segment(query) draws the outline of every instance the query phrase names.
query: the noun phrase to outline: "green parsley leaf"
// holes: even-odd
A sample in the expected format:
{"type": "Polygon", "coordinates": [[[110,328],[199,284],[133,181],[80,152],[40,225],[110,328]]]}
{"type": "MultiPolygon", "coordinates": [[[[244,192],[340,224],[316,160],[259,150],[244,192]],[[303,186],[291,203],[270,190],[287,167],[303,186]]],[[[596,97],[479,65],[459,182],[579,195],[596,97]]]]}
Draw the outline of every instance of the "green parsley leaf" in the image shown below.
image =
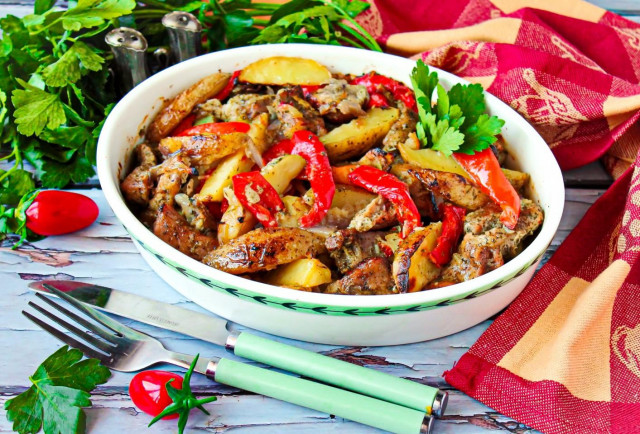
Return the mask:
{"type": "Polygon", "coordinates": [[[75,31],[85,28],[100,26],[107,20],[130,14],[136,5],[136,0],[79,0],[76,6],[64,12],[61,18],[64,29],[75,31]]]}
{"type": "Polygon", "coordinates": [[[411,78],[418,107],[419,122],[416,127],[416,134],[422,145],[441,152],[446,155],[451,155],[454,151],[469,154],[485,149],[497,140],[496,136],[500,134],[504,121],[494,116],[489,117],[485,112],[486,107],[483,88],[478,84],[463,85],[459,84],[454,85],[448,92],[438,81],[437,73],[429,71],[428,66],[418,59],[416,66],[412,71],[411,78]],[[434,105],[431,98],[435,89],[437,93],[437,100],[434,105]]]}
{"type": "Polygon", "coordinates": [[[43,427],[45,433],[72,433],[84,431],[85,425],[85,414],[81,407],[91,406],[90,393],[97,385],[105,383],[111,374],[109,370],[103,366],[95,359],[88,359],[82,360],[82,353],[76,349],[70,349],[65,345],[46,359],[29,379],[33,385],[25,392],[6,402],[7,420],[14,422],[12,430],[22,433],[36,433],[43,427]]]}
{"type": "Polygon", "coordinates": [[[0,169],[0,197],[0,203],[14,206],[18,204],[22,196],[31,191],[36,187],[31,173],[21,169],[15,169],[8,172],[0,169]]]}
{"type": "Polygon", "coordinates": [[[95,71],[100,71],[105,60],[91,49],[88,45],[81,41],[77,41],[54,63],[50,64],[42,71],[42,75],[47,86],[55,87],[59,87],[74,83],[80,79],[82,75],[86,74],[88,70],[95,71]]]}
{"type": "Polygon", "coordinates": [[[53,7],[56,1],[57,0],[35,0],[34,11],[35,14],[43,14],[49,10],[53,7]]]}
{"type": "Polygon", "coordinates": [[[14,113],[16,123],[21,134],[28,136],[35,134],[39,134],[44,128],[55,129],[64,123],[66,119],[64,111],[63,105],[58,96],[31,86],[25,90],[14,90],[12,94],[12,103],[16,109],[14,113]]]}
{"type": "Polygon", "coordinates": [[[51,188],[62,188],[71,182],[82,182],[95,174],[93,167],[87,158],[84,156],[76,154],[68,163],[62,163],[44,158],[41,168],[41,180],[44,187],[51,188]]]}
{"type": "Polygon", "coordinates": [[[495,116],[490,117],[486,114],[481,114],[476,123],[464,131],[465,140],[463,146],[457,151],[471,155],[478,151],[484,150],[492,144],[496,142],[497,138],[496,136],[500,134],[505,121],[495,116]]]}

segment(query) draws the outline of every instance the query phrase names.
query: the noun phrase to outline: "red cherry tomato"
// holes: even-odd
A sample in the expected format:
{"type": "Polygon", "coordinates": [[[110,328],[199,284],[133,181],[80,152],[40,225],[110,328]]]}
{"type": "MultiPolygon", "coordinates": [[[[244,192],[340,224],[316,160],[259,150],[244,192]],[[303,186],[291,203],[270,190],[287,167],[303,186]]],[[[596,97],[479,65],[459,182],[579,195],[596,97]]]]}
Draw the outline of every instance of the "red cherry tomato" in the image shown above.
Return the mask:
{"type": "MultiPolygon", "coordinates": [[[[171,385],[178,389],[182,389],[183,381],[182,377],[174,373],[156,370],[151,370],[138,373],[132,379],[129,386],[129,393],[133,402],[139,409],[152,416],[156,416],[162,412],[165,408],[173,402],[167,393],[165,385],[169,380],[174,379],[171,385]]],[[[174,419],[180,416],[177,413],[166,416],[162,419],[174,419]]]]}
{"type": "Polygon", "coordinates": [[[97,219],[99,212],[98,208],[93,200],[83,195],[66,191],[52,190],[45,190],[38,193],[36,197],[26,212],[26,226],[35,233],[46,236],[59,235],[74,232],[89,226],[97,219]]]}

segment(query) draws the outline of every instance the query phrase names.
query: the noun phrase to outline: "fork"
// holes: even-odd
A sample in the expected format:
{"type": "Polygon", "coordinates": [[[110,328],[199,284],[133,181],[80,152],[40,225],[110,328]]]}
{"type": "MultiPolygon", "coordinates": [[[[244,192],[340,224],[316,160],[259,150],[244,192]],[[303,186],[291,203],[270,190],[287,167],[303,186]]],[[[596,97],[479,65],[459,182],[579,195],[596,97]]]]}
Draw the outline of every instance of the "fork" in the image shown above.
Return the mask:
{"type": "MultiPolygon", "coordinates": [[[[430,433],[432,428],[433,417],[416,410],[337,388],[223,358],[199,358],[194,370],[217,382],[348,419],[377,428],[396,433],[430,433]]],[[[87,317],[81,316],[40,293],[35,296],[50,306],[56,313],[30,301],[28,305],[54,323],[71,333],[66,333],[28,312],[23,310],[23,315],[43,329],[65,343],[82,351],[85,356],[100,360],[103,365],[116,371],[129,372],[138,371],[157,363],[168,363],[187,369],[195,356],[167,350],[157,339],[127,326],[79,302],[53,287],[50,291],[67,302],[87,317]],[[82,329],[70,323],[68,319],[83,327],[82,329]]]]}

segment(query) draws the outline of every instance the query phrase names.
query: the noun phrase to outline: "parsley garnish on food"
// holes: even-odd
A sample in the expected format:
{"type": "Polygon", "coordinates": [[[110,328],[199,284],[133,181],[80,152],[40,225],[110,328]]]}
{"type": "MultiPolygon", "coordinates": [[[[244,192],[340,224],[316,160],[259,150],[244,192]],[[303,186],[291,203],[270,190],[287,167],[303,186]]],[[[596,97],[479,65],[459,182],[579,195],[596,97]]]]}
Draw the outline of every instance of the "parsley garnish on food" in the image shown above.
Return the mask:
{"type": "Polygon", "coordinates": [[[437,73],[429,71],[428,67],[422,60],[418,60],[416,67],[412,70],[411,79],[418,106],[419,117],[420,121],[417,126],[417,134],[423,147],[428,147],[441,152],[446,155],[450,155],[454,152],[465,153],[470,155],[487,148],[496,141],[504,124],[503,120],[485,113],[486,107],[483,90],[481,84],[472,84],[466,85],[456,84],[447,92],[439,82],[437,73]],[[436,103],[432,105],[432,97],[435,90],[437,97],[436,103]]]}
{"type": "Polygon", "coordinates": [[[90,393],[97,385],[105,383],[111,374],[108,368],[102,366],[97,359],[88,359],[82,360],[82,353],[78,350],[63,346],[45,360],[30,378],[32,385],[28,390],[4,403],[8,421],[13,421],[13,430],[22,434],[27,433],[37,433],[42,427],[47,434],[84,432],[85,426],[85,415],[82,407],[91,406],[90,393]]]}

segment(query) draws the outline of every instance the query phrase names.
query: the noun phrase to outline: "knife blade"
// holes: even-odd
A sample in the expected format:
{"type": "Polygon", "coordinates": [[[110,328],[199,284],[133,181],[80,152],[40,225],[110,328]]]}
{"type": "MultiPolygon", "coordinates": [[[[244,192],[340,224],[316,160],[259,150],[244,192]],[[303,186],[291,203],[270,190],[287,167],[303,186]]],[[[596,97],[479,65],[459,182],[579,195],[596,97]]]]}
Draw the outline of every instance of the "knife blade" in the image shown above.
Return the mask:
{"type": "Polygon", "coordinates": [[[29,283],[28,287],[38,292],[54,295],[43,286],[49,284],[82,302],[107,312],[128,318],[161,328],[166,329],[224,346],[230,333],[227,327],[228,321],[223,319],[148,298],[131,293],[78,281],[50,280],[44,280],[29,283]]]}
{"type": "Polygon", "coordinates": [[[265,364],[392,403],[419,410],[439,418],[444,414],[448,399],[448,394],[436,388],[363,367],[245,332],[232,332],[228,330],[229,321],[119,290],[77,281],[44,280],[28,284],[31,289],[51,295],[44,285],[50,285],[82,302],[110,313],[122,316],[165,329],[174,331],[223,346],[228,350],[238,356],[265,364]]]}

